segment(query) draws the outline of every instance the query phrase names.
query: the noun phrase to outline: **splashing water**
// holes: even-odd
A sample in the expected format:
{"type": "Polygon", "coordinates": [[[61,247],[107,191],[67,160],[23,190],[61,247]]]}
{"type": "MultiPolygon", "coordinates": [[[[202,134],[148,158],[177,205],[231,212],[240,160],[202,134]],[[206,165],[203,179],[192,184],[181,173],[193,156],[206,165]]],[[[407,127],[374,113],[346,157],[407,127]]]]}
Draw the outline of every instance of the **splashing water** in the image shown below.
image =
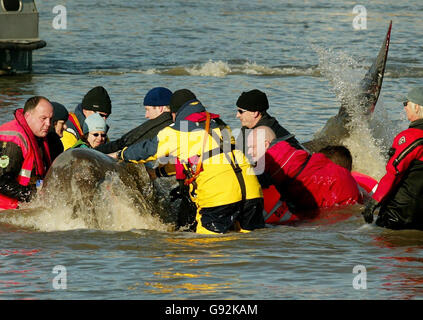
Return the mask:
{"type": "Polygon", "coordinates": [[[319,60],[319,64],[318,68],[322,76],[328,80],[331,83],[333,90],[339,101],[352,101],[360,103],[359,101],[355,101],[357,92],[360,88],[360,83],[366,71],[357,61],[345,52],[336,53],[331,49],[322,48],[316,45],[312,45],[313,50],[318,54],[319,60]]]}
{"type": "Polygon", "coordinates": [[[3,213],[0,217],[1,221],[9,223],[13,225],[45,232],[81,229],[93,229],[113,231],[126,231],[134,229],[143,229],[163,231],[172,231],[174,227],[170,224],[165,222],[156,214],[149,212],[143,212],[136,206],[131,198],[137,192],[124,185],[116,173],[107,174],[106,179],[99,187],[93,200],[87,203],[79,191],[70,193],[66,195],[50,190],[35,199],[30,203],[21,205],[21,209],[15,210],[9,214],[3,213]],[[72,199],[71,202],[62,201],[64,196],[72,199]]]}
{"type": "Polygon", "coordinates": [[[216,77],[218,78],[233,75],[275,76],[285,77],[296,76],[314,76],[319,77],[320,73],[316,66],[306,66],[306,67],[299,65],[271,66],[259,64],[255,62],[245,61],[247,62],[228,62],[220,60],[214,61],[210,59],[206,62],[187,66],[182,65],[170,67],[129,70],[115,71],[117,70],[98,70],[92,71],[88,74],[95,75],[122,75],[128,73],[138,73],[148,75],[152,75],[157,74],[161,75],[182,76],[216,77]]]}
{"type": "Polygon", "coordinates": [[[319,57],[319,69],[321,74],[332,84],[334,92],[340,103],[347,106],[346,111],[351,119],[346,123],[338,117],[331,118],[323,129],[316,133],[315,138],[326,136],[339,137],[343,137],[337,143],[345,145],[351,152],[353,159],[353,170],[358,171],[371,176],[378,180],[385,174],[386,156],[389,145],[392,140],[393,133],[397,130],[394,126],[388,126],[393,122],[387,118],[387,113],[384,109],[383,104],[380,99],[375,109],[379,111],[374,114],[372,118],[364,114],[361,106],[365,103],[358,93],[361,92],[361,82],[367,70],[361,66],[358,62],[349,55],[345,53],[336,53],[329,49],[324,49],[313,44],[313,48],[317,53],[319,57]]]}
{"type": "Polygon", "coordinates": [[[169,212],[164,200],[157,197],[157,193],[150,181],[144,167],[140,165],[120,165],[96,151],[67,151],[56,159],[46,177],[46,184],[31,203],[24,204],[17,210],[4,211],[0,217],[0,222],[10,223],[17,226],[43,231],[58,231],[80,229],[92,229],[118,231],[125,231],[133,229],[145,229],[165,231],[173,231],[173,226],[166,218],[169,212]]]}
{"type": "Polygon", "coordinates": [[[187,72],[191,75],[198,76],[208,76],[221,77],[226,75],[230,73],[231,69],[227,63],[220,61],[214,62],[210,60],[208,62],[202,65],[198,65],[191,68],[186,68],[187,72]]]}

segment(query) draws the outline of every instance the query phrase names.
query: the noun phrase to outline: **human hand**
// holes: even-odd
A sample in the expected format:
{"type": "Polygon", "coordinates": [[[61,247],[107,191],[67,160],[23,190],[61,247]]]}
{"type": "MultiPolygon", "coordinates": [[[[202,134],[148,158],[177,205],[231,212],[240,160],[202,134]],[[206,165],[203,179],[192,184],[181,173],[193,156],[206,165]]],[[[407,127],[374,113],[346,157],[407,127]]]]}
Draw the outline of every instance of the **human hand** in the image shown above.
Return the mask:
{"type": "Polygon", "coordinates": [[[367,204],[365,208],[361,214],[363,215],[365,222],[371,224],[373,221],[373,213],[375,210],[379,205],[379,203],[375,200],[372,197],[367,204]]]}
{"type": "Polygon", "coordinates": [[[109,156],[117,160],[118,160],[118,152],[116,152],[107,154],[109,156]]]}

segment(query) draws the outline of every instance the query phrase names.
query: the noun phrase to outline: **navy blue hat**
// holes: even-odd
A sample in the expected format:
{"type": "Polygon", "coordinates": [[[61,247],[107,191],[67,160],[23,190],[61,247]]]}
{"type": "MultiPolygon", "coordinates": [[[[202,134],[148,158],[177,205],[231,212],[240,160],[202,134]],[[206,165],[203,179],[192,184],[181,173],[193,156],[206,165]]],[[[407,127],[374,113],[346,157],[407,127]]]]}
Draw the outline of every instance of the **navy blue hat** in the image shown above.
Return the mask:
{"type": "Polygon", "coordinates": [[[157,87],[152,89],[151,89],[146,95],[143,102],[144,106],[169,106],[172,93],[169,89],[162,87],[157,87]]]}

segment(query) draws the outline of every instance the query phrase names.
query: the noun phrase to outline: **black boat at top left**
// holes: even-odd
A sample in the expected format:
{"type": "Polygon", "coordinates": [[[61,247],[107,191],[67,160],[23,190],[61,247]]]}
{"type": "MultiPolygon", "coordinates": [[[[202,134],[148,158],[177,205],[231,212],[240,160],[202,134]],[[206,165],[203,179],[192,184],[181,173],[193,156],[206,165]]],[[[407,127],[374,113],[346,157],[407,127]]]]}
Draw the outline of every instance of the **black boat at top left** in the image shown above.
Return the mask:
{"type": "Polygon", "coordinates": [[[7,75],[19,73],[28,73],[32,71],[32,51],[46,46],[46,42],[39,39],[39,30],[38,26],[39,20],[39,15],[34,0],[0,0],[0,75],[7,75]]]}

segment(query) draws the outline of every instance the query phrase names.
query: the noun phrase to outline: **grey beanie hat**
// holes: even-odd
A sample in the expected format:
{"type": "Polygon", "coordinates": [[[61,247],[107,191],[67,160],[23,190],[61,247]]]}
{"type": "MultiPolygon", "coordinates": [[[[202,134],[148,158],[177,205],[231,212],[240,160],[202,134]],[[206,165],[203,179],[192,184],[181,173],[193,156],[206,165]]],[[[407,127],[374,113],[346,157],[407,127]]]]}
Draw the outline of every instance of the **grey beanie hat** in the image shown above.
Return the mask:
{"type": "Polygon", "coordinates": [[[406,100],[419,105],[422,106],[423,106],[423,87],[415,87],[409,91],[406,97],[406,100]]]}
{"type": "Polygon", "coordinates": [[[107,132],[108,128],[106,122],[98,113],[93,113],[95,114],[92,114],[86,118],[83,124],[83,133],[84,135],[90,132],[95,131],[102,131],[107,132]]]}

